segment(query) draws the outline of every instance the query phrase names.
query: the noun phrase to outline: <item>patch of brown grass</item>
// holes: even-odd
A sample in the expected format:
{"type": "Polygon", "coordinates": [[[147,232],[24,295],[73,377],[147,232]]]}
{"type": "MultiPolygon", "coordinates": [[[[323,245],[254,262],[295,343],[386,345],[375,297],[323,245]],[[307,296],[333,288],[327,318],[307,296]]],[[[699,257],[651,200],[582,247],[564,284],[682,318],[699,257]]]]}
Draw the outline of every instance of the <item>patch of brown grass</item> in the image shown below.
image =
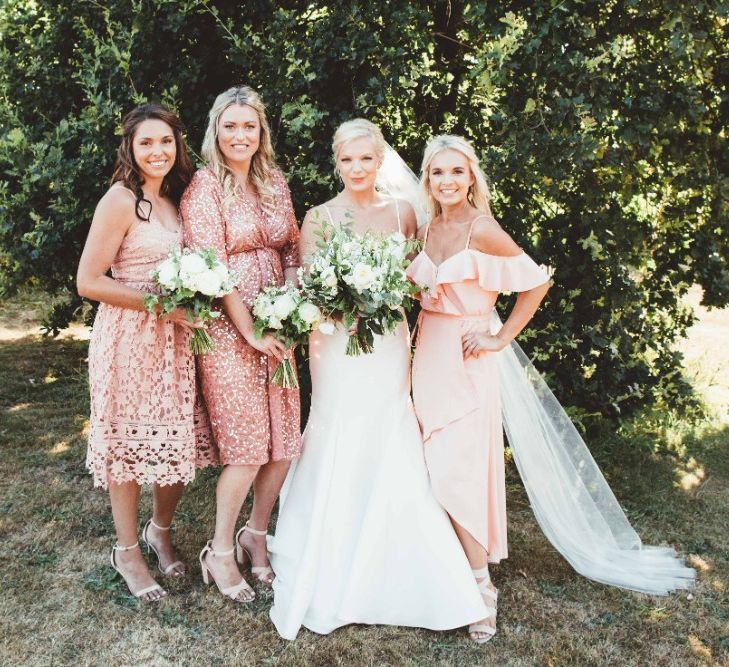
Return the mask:
{"type": "MultiPolygon", "coordinates": [[[[508,473],[510,557],[493,571],[500,590],[499,632],[494,640],[481,648],[469,642],[463,630],[439,633],[418,629],[378,626],[350,626],[323,637],[303,630],[295,642],[280,640],[267,616],[271,596],[259,586],[255,603],[237,607],[201,583],[196,557],[213,525],[215,470],[203,471],[182,498],[174,538],[192,573],[186,580],[169,582],[170,597],[157,606],[138,605],[107,564],[113,531],[106,493],[94,491],[84,467],[85,449],[84,431],[88,406],[85,372],[86,341],[72,339],[48,340],[35,335],[19,335],[0,341],[0,604],[0,665],[310,665],[499,666],[644,665],[675,667],[729,663],[729,428],[719,419],[696,424],[671,424],[674,445],[657,454],[649,447],[635,446],[635,438],[654,438],[654,431],[636,425],[617,434],[606,430],[593,441],[593,451],[618,497],[646,543],[673,543],[699,570],[699,582],[690,596],[684,592],[666,597],[651,597],[597,584],[578,576],[547,542],[535,522],[513,466],[508,473]],[[696,483],[683,484],[687,474],[696,474],[696,483]]],[[[142,517],[151,510],[146,497],[142,517]]]]}

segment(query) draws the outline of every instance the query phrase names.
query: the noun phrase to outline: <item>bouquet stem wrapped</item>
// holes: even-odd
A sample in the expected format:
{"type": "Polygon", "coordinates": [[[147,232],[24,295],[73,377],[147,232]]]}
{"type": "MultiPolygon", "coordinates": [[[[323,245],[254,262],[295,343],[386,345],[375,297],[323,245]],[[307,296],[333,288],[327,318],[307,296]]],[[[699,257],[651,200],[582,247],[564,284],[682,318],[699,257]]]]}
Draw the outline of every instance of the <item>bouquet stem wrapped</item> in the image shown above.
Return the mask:
{"type": "Polygon", "coordinates": [[[257,338],[261,338],[267,334],[271,334],[284,344],[287,349],[286,357],[278,364],[271,379],[271,384],[285,388],[299,388],[299,383],[290,358],[294,356],[291,351],[297,344],[305,342],[311,332],[319,328],[322,323],[322,315],[319,308],[304,298],[300,290],[288,283],[280,287],[272,285],[263,289],[258,295],[253,303],[252,312],[254,320],[254,331],[257,338]]]}

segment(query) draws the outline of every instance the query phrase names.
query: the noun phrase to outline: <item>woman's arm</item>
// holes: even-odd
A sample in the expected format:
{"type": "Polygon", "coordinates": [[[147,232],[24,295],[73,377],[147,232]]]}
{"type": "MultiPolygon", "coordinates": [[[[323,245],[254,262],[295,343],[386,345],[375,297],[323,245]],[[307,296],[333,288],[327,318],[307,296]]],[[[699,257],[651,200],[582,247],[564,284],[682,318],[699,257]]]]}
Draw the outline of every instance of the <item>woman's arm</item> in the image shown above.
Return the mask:
{"type": "MultiPolygon", "coordinates": [[[[85,298],[114,306],[141,311],[145,310],[144,301],[146,294],[140,290],[129,287],[106,275],[119,250],[126,235],[134,224],[146,224],[139,221],[135,214],[133,195],[123,188],[117,187],[109,190],[102,198],[96,208],[89,232],[78,267],[76,283],[79,295],[85,298]]],[[[186,326],[197,326],[197,323],[188,322],[184,310],[177,308],[166,314],[161,318],[186,326]]]]}
{"type": "Polygon", "coordinates": [[[300,250],[299,246],[300,232],[297,222],[288,185],[282,173],[277,174],[277,186],[281,192],[283,200],[282,202],[283,210],[289,230],[289,237],[287,242],[283,247],[280,253],[284,276],[285,280],[299,287],[297,272],[301,262],[300,250]]]}
{"type": "MultiPolygon", "coordinates": [[[[517,337],[530,321],[544,298],[549,288],[549,281],[533,288],[519,293],[515,305],[499,332],[495,335],[479,332],[471,332],[463,336],[463,348],[465,356],[476,356],[482,352],[499,351],[508,345],[517,337]]],[[[487,254],[502,257],[513,257],[521,254],[522,250],[493,218],[478,221],[474,226],[471,242],[471,247],[487,254]]]]}
{"type": "MultiPolygon", "coordinates": [[[[219,260],[228,266],[228,259],[225,235],[225,221],[213,176],[207,172],[196,176],[183,197],[180,208],[183,220],[186,244],[193,249],[213,248],[219,260]]],[[[273,356],[279,360],[283,359],[285,347],[271,335],[267,335],[260,339],[255,338],[252,315],[235,287],[231,292],[222,298],[223,309],[225,313],[249,345],[259,351],[273,356]]]]}

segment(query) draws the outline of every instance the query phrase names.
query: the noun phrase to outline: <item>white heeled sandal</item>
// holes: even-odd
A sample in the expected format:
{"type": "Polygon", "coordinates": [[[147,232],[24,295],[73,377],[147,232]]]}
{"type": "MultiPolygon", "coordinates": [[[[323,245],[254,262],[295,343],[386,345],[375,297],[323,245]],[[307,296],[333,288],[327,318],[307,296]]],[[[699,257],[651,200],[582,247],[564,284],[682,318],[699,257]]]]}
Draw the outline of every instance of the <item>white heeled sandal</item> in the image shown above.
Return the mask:
{"type": "MultiPolygon", "coordinates": [[[[478,589],[489,612],[485,619],[496,618],[497,610],[498,591],[492,590],[490,587],[491,583],[488,565],[480,569],[472,569],[473,574],[477,581],[478,589]],[[477,580],[482,578],[482,581],[477,580]]],[[[496,633],[496,628],[479,623],[469,625],[468,630],[470,636],[474,633],[483,633],[489,636],[476,638],[471,636],[472,641],[479,644],[484,644],[491,640],[496,633]]]]}
{"type": "Polygon", "coordinates": [[[149,540],[148,531],[151,526],[160,531],[169,531],[172,526],[162,527],[155,522],[151,517],[146,523],[142,532],[142,540],[146,546],[148,553],[151,551],[155,553],[158,563],[158,568],[162,574],[166,576],[181,577],[185,575],[184,564],[182,561],[178,560],[170,564],[163,570],[160,555],[157,549],[149,540]],[[182,572],[173,570],[178,567],[184,568],[182,572]]]}
{"type": "Polygon", "coordinates": [[[215,580],[212,572],[205,559],[206,554],[210,554],[215,557],[225,557],[234,554],[234,548],[226,551],[217,551],[212,548],[212,541],[208,541],[199,556],[199,560],[202,573],[203,582],[207,585],[215,583],[220,593],[236,602],[242,603],[251,602],[255,597],[255,593],[243,576],[238,584],[225,588],[221,588],[220,584],[215,580]],[[240,598],[239,595],[244,590],[250,591],[252,597],[244,598],[240,598]]]}
{"type": "Polygon", "coordinates": [[[258,530],[251,527],[246,523],[236,534],[235,538],[236,552],[236,559],[238,563],[244,566],[249,562],[251,566],[251,572],[256,579],[264,584],[271,585],[275,576],[273,570],[270,566],[253,566],[252,556],[249,550],[240,543],[240,537],[244,532],[248,532],[254,535],[261,536],[267,536],[267,530],[258,530]]]}
{"type": "Polygon", "coordinates": [[[131,594],[138,599],[145,602],[153,602],[157,601],[163,597],[166,597],[167,593],[160,585],[156,583],[152,586],[146,587],[138,591],[133,591],[126,578],[117,565],[115,555],[117,551],[129,551],[139,547],[139,541],[132,545],[125,547],[120,546],[117,541],[113,547],[110,556],[111,567],[120,575],[126,584],[131,594]],[[146,598],[141,600],[147,594],[159,590],[161,594],[159,598],[151,599],[146,598]]]}

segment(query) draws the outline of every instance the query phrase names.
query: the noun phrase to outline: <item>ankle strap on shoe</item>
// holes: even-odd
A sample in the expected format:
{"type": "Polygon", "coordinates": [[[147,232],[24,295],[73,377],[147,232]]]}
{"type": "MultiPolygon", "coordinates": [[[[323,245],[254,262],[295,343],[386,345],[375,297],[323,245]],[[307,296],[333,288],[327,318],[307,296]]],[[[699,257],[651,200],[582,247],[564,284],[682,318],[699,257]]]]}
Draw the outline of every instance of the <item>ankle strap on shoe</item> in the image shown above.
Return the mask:
{"type": "Polygon", "coordinates": [[[231,555],[235,551],[235,547],[232,547],[230,550],[222,551],[215,550],[212,545],[212,540],[207,543],[206,547],[209,553],[216,557],[223,557],[231,555]]]}
{"type": "Polygon", "coordinates": [[[253,528],[247,523],[243,526],[243,531],[245,531],[249,532],[254,535],[261,536],[266,536],[267,534],[267,530],[258,530],[253,528]]]}
{"type": "Polygon", "coordinates": [[[472,572],[475,578],[486,578],[488,581],[490,578],[488,564],[482,568],[478,569],[473,569],[472,567],[472,572]]]}
{"type": "Polygon", "coordinates": [[[169,531],[171,527],[171,524],[166,527],[161,526],[156,523],[153,518],[149,518],[149,523],[156,529],[162,531],[169,531]]]}
{"type": "Polygon", "coordinates": [[[136,541],[133,545],[124,547],[119,545],[117,541],[113,546],[113,550],[116,551],[129,551],[134,549],[138,547],[140,542],[136,541]]]}

